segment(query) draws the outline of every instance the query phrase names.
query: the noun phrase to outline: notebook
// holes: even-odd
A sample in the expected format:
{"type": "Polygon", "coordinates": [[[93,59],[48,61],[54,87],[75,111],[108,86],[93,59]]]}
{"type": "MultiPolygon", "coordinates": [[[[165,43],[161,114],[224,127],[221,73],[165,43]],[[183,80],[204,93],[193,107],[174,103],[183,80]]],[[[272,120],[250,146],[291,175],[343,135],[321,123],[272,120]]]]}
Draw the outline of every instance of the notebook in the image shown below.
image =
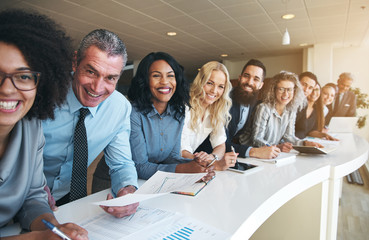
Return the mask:
{"type": "Polygon", "coordinates": [[[314,154],[327,154],[335,150],[337,148],[335,147],[328,147],[320,148],[312,146],[300,146],[294,145],[293,148],[294,149],[299,152],[301,153],[314,154]]]}
{"type": "Polygon", "coordinates": [[[356,117],[332,117],[329,124],[328,128],[328,132],[331,133],[346,133],[353,132],[353,130],[356,125],[358,118],[356,117]]]}
{"type": "Polygon", "coordinates": [[[145,182],[135,193],[146,194],[171,193],[187,195],[192,196],[196,196],[210,181],[207,183],[200,181],[198,181],[208,173],[175,173],[169,172],[157,171],[154,175],[145,182]]]}

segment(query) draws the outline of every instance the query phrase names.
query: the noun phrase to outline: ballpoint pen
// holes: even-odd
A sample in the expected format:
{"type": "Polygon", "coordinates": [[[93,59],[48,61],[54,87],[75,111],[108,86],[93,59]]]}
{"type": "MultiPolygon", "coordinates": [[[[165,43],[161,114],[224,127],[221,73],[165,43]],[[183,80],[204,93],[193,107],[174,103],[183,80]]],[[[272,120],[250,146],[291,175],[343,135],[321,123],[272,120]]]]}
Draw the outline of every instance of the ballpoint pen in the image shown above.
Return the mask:
{"type": "Polygon", "coordinates": [[[231,146],[231,149],[234,154],[235,152],[235,150],[233,146],[231,146]]]}
{"type": "Polygon", "coordinates": [[[69,238],[69,237],[64,234],[66,233],[64,233],[51,223],[44,219],[42,219],[42,221],[45,225],[48,228],[53,232],[58,235],[61,239],[66,240],[71,240],[71,238],[69,238]]]}
{"type": "MultiPolygon", "coordinates": [[[[238,161],[236,157],[235,167],[239,168],[238,167],[238,161]]],[[[231,146],[231,149],[233,153],[236,153],[234,148],[235,147],[231,146]]]]}
{"type": "Polygon", "coordinates": [[[205,167],[208,168],[214,164],[216,160],[216,158],[214,158],[210,164],[205,167]]]}

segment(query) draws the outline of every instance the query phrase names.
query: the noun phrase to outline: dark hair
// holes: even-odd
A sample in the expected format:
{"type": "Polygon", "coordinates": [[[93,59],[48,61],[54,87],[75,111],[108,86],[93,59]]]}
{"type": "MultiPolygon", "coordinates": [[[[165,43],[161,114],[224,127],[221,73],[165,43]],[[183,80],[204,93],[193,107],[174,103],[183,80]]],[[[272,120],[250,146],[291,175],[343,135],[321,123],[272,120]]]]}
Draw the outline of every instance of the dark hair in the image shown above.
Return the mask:
{"type": "Polygon", "coordinates": [[[301,73],[299,76],[299,78],[300,82],[303,77],[307,77],[315,81],[316,85],[318,83],[317,78],[317,77],[314,73],[308,71],[301,73]]]}
{"type": "Polygon", "coordinates": [[[316,116],[317,130],[321,132],[323,129],[325,125],[325,120],[323,106],[323,102],[322,98],[321,93],[322,88],[318,81],[316,81],[316,87],[318,86],[320,90],[320,95],[318,99],[314,102],[314,107],[316,111],[316,116]]]}
{"type": "Polygon", "coordinates": [[[41,72],[41,76],[37,88],[35,100],[32,107],[26,115],[27,118],[37,117],[39,119],[54,118],[54,107],[61,106],[65,99],[71,82],[72,60],[73,53],[71,40],[65,33],[59,25],[45,15],[41,15],[37,13],[26,12],[22,10],[5,10],[0,13],[0,42],[2,42],[16,46],[22,53],[25,59],[32,70],[41,72]]]}
{"type": "Polygon", "coordinates": [[[120,55],[123,59],[123,64],[121,74],[123,71],[123,69],[127,61],[127,53],[125,44],[122,41],[116,34],[110,31],[103,29],[96,29],[91,32],[84,37],[81,41],[78,48],[77,55],[77,67],[85,56],[85,53],[89,47],[94,46],[105,52],[110,56],[116,56],[120,55]]]}
{"type": "Polygon", "coordinates": [[[139,110],[145,113],[147,113],[152,110],[152,100],[151,102],[152,94],[149,85],[149,69],[152,63],[158,60],[163,60],[167,62],[171,67],[174,71],[177,85],[176,90],[169,102],[169,104],[176,110],[175,117],[178,120],[185,115],[185,108],[187,104],[189,107],[189,85],[187,81],[184,76],[183,68],[173,57],[166,53],[162,52],[152,52],[143,58],[139,64],[137,70],[136,74],[131,81],[131,85],[128,91],[128,97],[139,110]]]}
{"type": "Polygon", "coordinates": [[[260,80],[264,80],[264,79],[266,76],[266,69],[264,65],[260,60],[254,59],[250,59],[245,65],[242,70],[241,75],[242,75],[246,68],[251,65],[254,66],[260,67],[263,71],[263,79],[260,80]]]}

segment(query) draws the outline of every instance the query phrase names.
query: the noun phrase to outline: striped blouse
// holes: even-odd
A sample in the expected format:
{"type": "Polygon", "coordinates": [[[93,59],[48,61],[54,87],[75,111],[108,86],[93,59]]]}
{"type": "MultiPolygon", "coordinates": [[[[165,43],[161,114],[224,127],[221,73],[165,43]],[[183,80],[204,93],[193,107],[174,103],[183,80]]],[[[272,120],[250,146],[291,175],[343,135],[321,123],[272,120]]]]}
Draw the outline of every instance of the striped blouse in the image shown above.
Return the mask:
{"type": "Polygon", "coordinates": [[[289,142],[295,145],[303,145],[303,141],[295,136],[295,128],[296,112],[285,109],[281,116],[275,108],[266,103],[260,103],[256,108],[254,115],[253,123],[251,127],[247,128],[245,132],[241,134],[239,140],[241,144],[249,145],[257,147],[260,147],[268,145],[276,145],[285,142],[289,142]]]}

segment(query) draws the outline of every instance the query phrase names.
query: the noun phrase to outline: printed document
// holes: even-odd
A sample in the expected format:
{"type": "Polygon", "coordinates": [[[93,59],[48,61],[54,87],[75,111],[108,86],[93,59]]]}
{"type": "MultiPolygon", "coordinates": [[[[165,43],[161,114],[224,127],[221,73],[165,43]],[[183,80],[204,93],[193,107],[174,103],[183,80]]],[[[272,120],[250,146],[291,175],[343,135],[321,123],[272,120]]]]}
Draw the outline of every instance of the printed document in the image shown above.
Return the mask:
{"type": "Polygon", "coordinates": [[[129,194],[116,198],[109,200],[101,201],[92,203],[96,205],[111,206],[124,206],[138,202],[168,194],[172,192],[181,193],[194,193],[194,195],[201,190],[205,183],[195,183],[198,181],[208,173],[187,174],[158,171],[150,178],[133,194],[129,194]]]}
{"type": "Polygon", "coordinates": [[[230,238],[230,234],[190,217],[184,215],[180,213],[175,213],[159,209],[140,206],[135,214],[122,218],[116,218],[113,216],[103,213],[80,222],[78,224],[88,231],[90,240],[117,240],[140,239],[188,239],[199,240],[208,239],[221,240],[230,238]]]}

